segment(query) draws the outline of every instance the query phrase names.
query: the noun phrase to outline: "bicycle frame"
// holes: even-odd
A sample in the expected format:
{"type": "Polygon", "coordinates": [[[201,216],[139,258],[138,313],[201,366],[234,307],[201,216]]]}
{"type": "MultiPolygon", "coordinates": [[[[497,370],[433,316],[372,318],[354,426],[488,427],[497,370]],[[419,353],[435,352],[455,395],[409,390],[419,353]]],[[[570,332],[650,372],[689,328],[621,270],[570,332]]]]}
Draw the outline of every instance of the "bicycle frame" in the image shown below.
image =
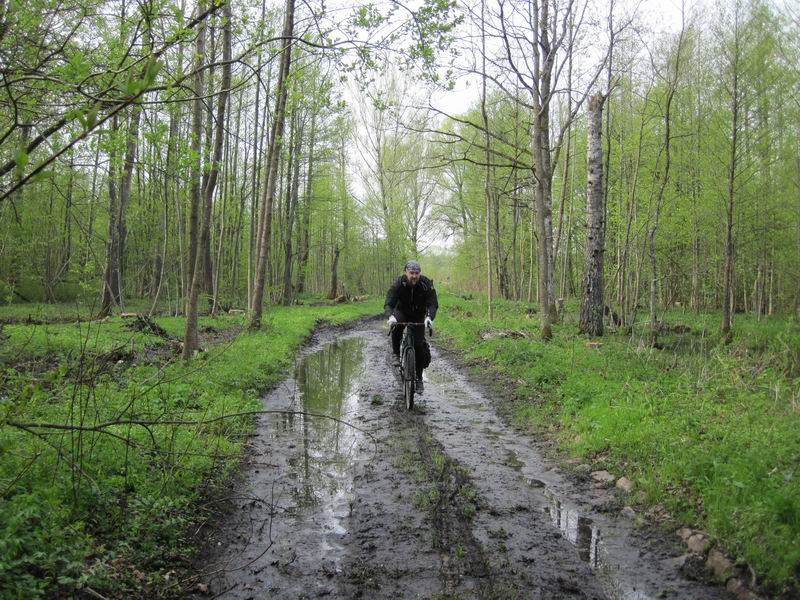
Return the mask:
{"type": "Polygon", "coordinates": [[[407,322],[399,322],[394,324],[390,330],[390,334],[395,326],[405,326],[400,347],[400,379],[403,386],[403,394],[407,410],[413,409],[414,401],[414,397],[416,390],[416,356],[414,344],[414,329],[410,326],[421,326],[425,323],[407,322]]]}

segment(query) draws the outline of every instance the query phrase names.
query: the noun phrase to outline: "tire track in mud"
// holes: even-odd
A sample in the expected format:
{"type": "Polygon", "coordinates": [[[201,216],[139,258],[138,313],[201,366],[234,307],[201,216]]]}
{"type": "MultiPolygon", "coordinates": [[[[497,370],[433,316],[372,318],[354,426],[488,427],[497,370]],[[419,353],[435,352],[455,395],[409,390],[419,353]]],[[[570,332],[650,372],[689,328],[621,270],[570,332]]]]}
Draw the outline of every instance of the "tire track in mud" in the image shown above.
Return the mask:
{"type": "Polygon", "coordinates": [[[608,522],[600,528],[574,508],[584,501],[599,507],[604,501],[579,496],[573,504],[567,499],[574,490],[542,461],[535,449],[503,427],[485,395],[471,385],[445,358],[435,355],[419,405],[411,414],[403,408],[400,390],[387,361],[387,337],[376,321],[347,330],[320,331],[299,357],[295,375],[265,397],[265,408],[330,414],[359,428],[304,414],[264,415],[249,446],[248,460],[220,519],[207,534],[206,549],[198,565],[201,582],[195,597],[252,598],[542,598],[655,598],[657,593],[678,598],[724,598],[719,589],[698,587],[679,578],[674,567],[652,570],[645,552],[622,553],[628,570],[608,569],[616,538],[608,522]]]}

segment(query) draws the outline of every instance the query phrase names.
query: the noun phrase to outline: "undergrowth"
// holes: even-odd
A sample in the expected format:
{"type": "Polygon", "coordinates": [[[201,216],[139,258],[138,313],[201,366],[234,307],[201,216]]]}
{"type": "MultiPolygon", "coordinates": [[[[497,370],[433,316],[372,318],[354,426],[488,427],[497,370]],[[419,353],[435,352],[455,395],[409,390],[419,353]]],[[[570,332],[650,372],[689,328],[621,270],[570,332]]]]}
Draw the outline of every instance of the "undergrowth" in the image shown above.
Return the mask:
{"type": "Polygon", "coordinates": [[[156,319],[171,339],[129,330],[124,319],[116,317],[107,321],[64,324],[5,325],[0,333],[0,575],[2,598],[72,597],[82,590],[108,597],[150,597],[181,594],[178,575],[192,558],[191,532],[205,516],[203,501],[227,480],[238,462],[241,439],[253,429],[253,415],[236,415],[262,409],[260,395],[283,378],[291,368],[293,354],[320,319],[335,324],[381,312],[377,301],[332,306],[268,308],[261,332],[243,333],[243,317],[203,317],[200,322],[202,353],[188,363],[179,359],[177,342],[183,334],[184,319],[171,317],[156,319]]]}
{"type": "Polygon", "coordinates": [[[639,326],[591,340],[577,333],[577,305],[568,305],[563,321],[554,326],[554,340],[545,344],[538,338],[538,318],[525,319],[527,304],[497,301],[494,322],[487,322],[485,302],[440,293],[439,330],[485,374],[491,372],[514,390],[513,414],[520,425],[534,432],[548,432],[557,442],[560,450],[632,479],[644,504],[663,504],[677,520],[701,527],[734,556],[744,559],[771,586],[791,585],[800,570],[800,406],[800,326],[789,318],[771,317],[757,321],[750,316],[736,315],[733,341],[725,345],[718,334],[719,315],[672,311],[664,315],[658,349],[652,347],[646,327],[639,326]]]}

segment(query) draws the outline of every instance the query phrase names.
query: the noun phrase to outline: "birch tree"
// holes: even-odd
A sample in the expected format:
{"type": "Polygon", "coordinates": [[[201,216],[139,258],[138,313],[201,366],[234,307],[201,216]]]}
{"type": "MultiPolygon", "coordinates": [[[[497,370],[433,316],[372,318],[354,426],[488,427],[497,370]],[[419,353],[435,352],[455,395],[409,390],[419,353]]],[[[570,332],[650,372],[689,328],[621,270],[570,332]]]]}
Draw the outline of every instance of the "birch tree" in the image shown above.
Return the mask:
{"type": "Polygon", "coordinates": [[[604,271],[605,201],[604,172],[601,139],[603,106],[607,97],[599,93],[591,97],[588,106],[589,115],[587,157],[587,238],[585,252],[582,292],[582,300],[579,329],[583,333],[594,336],[600,336],[603,332],[604,298],[604,271]]]}

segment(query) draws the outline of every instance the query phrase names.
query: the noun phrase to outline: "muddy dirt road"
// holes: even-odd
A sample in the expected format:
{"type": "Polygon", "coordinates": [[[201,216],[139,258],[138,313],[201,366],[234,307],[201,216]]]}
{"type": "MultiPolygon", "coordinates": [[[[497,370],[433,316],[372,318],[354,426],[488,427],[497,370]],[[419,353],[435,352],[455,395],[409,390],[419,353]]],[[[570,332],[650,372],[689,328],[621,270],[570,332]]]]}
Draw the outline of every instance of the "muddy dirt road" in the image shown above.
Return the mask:
{"type": "Polygon", "coordinates": [[[435,353],[418,406],[410,414],[404,410],[399,388],[388,365],[386,333],[377,320],[350,329],[321,331],[298,358],[295,374],[264,399],[265,407],[298,412],[263,416],[250,443],[248,461],[223,517],[207,535],[208,549],[200,566],[202,597],[243,598],[615,598],[635,600],[650,598],[727,598],[724,590],[685,579],[680,548],[662,535],[633,527],[621,514],[612,489],[575,484],[543,460],[533,441],[511,431],[498,417],[489,398],[444,357],[435,353]]]}

